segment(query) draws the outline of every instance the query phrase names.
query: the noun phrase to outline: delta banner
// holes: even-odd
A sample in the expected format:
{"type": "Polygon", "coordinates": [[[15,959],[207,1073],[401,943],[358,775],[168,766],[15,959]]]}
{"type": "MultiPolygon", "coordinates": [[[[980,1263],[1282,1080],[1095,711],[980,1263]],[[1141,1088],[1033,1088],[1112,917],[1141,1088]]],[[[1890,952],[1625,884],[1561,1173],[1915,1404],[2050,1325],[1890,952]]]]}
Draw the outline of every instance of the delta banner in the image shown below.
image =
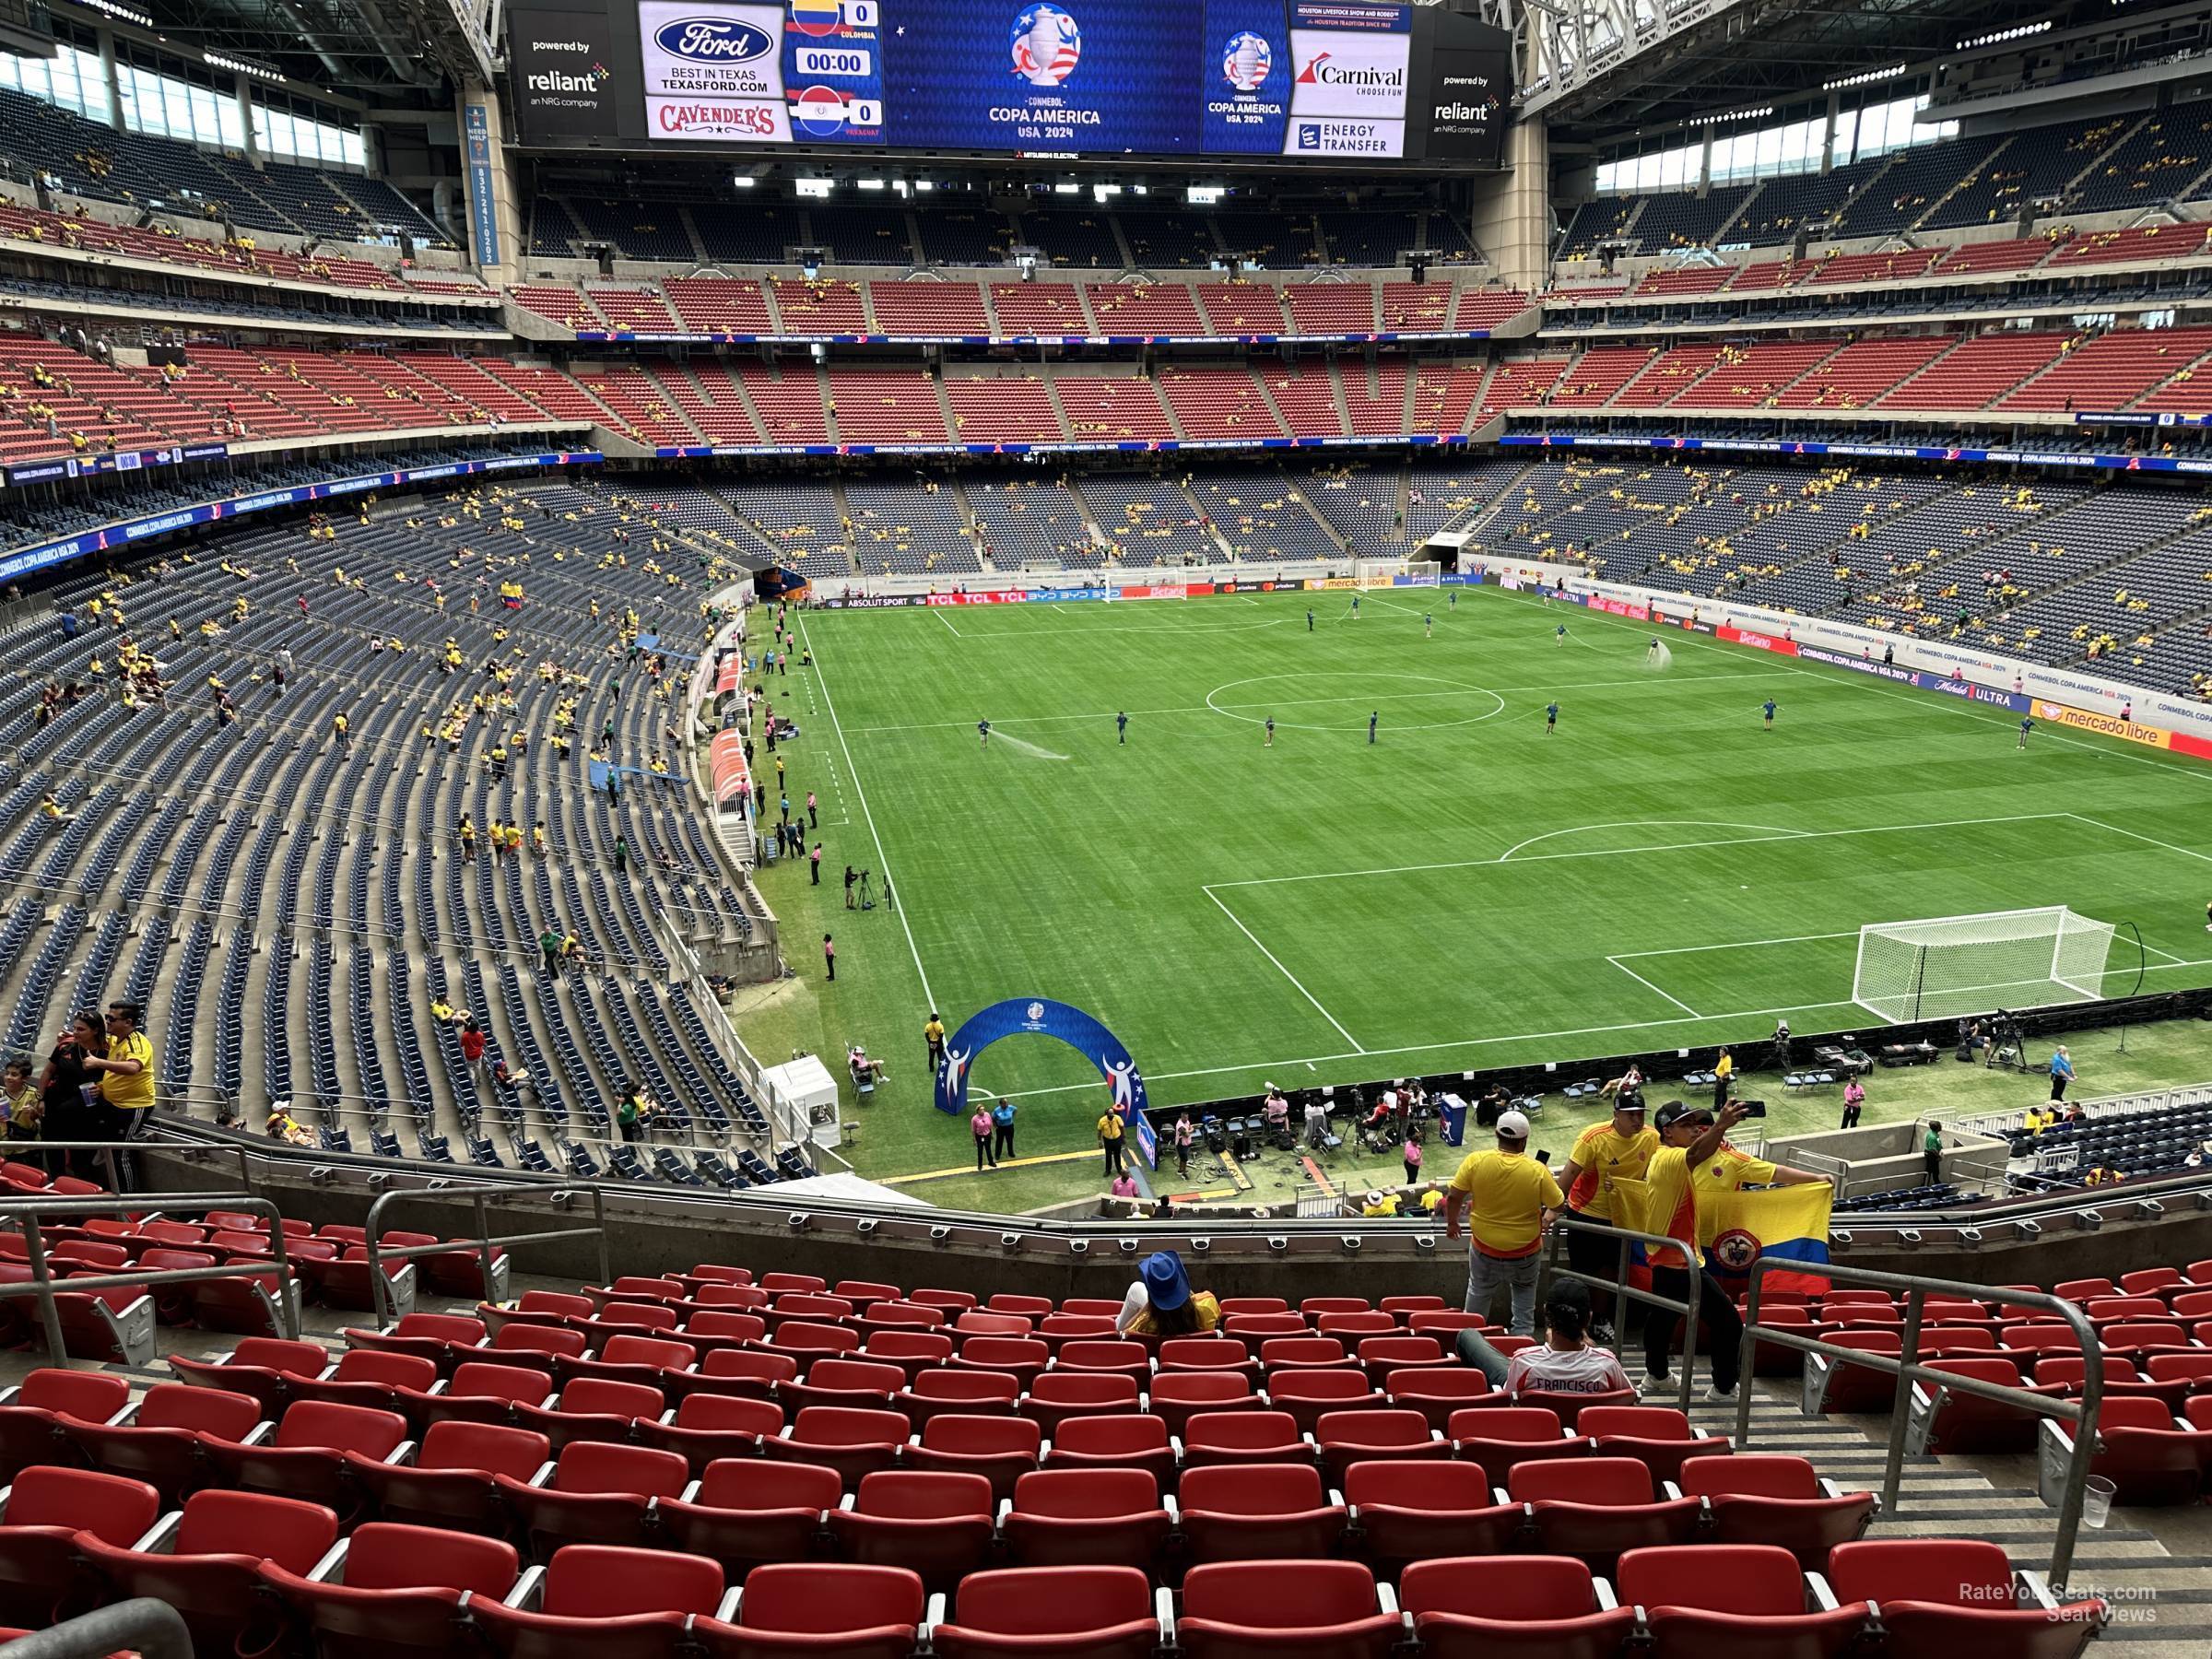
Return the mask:
{"type": "Polygon", "coordinates": [[[960,1120],[969,1117],[969,1088],[975,1059],[982,1051],[1005,1038],[1028,1034],[1048,1036],[1075,1048],[1095,1065],[1112,1094],[1108,1109],[1123,1119],[1126,1135],[1135,1142],[1147,1167],[1157,1167],[1157,1140],[1147,1115],[1147,1096],[1141,1075],[1124,1044],[1093,1017],[1071,1005],[1042,998],[1013,998],[987,1006],[970,1018],[948,1040],[935,1078],[934,1103],[937,1110],[960,1120]]]}

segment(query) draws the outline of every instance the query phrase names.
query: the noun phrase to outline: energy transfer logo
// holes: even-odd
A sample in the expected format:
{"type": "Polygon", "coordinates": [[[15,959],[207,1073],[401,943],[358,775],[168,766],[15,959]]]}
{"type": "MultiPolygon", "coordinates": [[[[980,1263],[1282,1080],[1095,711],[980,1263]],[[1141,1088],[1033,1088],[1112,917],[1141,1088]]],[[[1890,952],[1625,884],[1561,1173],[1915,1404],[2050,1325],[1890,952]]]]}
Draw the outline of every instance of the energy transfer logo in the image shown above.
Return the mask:
{"type": "Polygon", "coordinates": [[[1024,7],[1015,18],[1009,37],[1013,73],[1038,88],[1050,88],[1063,85],[1079,64],[1081,46],[1080,29],[1072,15],[1054,5],[1041,1],[1024,7]]]}
{"type": "Polygon", "coordinates": [[[1224,50],[1222,75],[1227,83],[1238,92],[1249,94],[1257,90],[1267,80],[1272,69],[1271,46],[1265,39],[1251,31],[1241,31],[1230,38],[1224,50]]]}

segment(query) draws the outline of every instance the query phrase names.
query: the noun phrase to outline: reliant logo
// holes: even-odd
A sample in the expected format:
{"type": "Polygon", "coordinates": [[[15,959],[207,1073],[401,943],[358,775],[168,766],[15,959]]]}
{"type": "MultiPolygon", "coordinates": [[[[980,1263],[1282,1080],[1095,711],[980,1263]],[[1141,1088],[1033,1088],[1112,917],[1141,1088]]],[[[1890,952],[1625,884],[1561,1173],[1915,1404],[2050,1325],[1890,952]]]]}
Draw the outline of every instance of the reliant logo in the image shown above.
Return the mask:
{"type": "Polygon", "coordinates": [[[583,74],[552,71],[533,73],[525,78],[527,88],[532,91],[595,93],[608,75],[604,69],[595,68],[592,72],[583,74]]]}
{"type": "Polygon", "coordinates": [[[1309,62],[1298,75],[1298,83],[1304,85],[1402,88],[1406,83],[1406,71],[1399,67],[1339,65],[1332,62],[1333,54],[1324,52],[1309,62]]]}
{"type": "Polygon", "coordinates": [[[1459,121],[1487,122],[1488,115],[1488,106],[1455,103],[1434,105],[1433,121],[1459,121]]]}
{"type": "Polygon", "coordinates": [[[775,42],[764,30],[741,21],[715,18],[686,18],[671,21],[655,31],[654,40],[661,49],[670,54],[692,63],[740,64],[752,62],[771,54],[775,42]]]}

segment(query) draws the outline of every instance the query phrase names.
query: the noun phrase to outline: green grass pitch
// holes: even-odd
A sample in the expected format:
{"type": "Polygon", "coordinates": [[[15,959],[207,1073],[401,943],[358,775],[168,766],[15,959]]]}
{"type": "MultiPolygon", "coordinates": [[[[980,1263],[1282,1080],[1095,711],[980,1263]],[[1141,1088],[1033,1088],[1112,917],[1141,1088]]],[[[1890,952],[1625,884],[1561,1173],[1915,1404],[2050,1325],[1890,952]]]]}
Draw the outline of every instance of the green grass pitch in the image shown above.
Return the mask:
{"type": "MultiPolygon", "coordinates": [[[[2149,990],[2212,983],[2206,824],[2212,769],[2045,726],[2019,751],[2014,716],[1666,629],[1670,666],[1647,668],[1648,627],[1492,588],[1369,593],[1356,622],[1342,594],[807,614],[799,629],[817,664],[770,685],[804,735],[783,749],[792,800],[818,793],[825,880],[812,888],[787,866],[768,879],[824,1046],[859,1040],[891,1065],[893,1082],[862,1112],[861,1171],[896,1175],[969,1163],[967,1129],[930,1111],[920,1027],[934,1005],[950,1028],[1001,996],[1048,994],[1093,1012],[1130,1045],[1158,1105],[1287,1087],[1763,1037],[1783,1016],[1800,1032],[1877,1024],[1849,999],[1861,924],[2055,903],[2142,930],[2149,990]],[[897,907],[845,912],[836,878],[847,862],[893,879],[897,907]],[[837,934],[839,979],[823,984],[818,938],[837,934]]],[[[1051,1040],[1009,1039],[979,1059],[975,1088],[1022,1094],[1025,1155],[1085,1147],[1103,1094],[1089,1065],[1051,1040]]],[[[2124,928],[2105,990],[2133,989],[2136,954],[2124,928]]]]}

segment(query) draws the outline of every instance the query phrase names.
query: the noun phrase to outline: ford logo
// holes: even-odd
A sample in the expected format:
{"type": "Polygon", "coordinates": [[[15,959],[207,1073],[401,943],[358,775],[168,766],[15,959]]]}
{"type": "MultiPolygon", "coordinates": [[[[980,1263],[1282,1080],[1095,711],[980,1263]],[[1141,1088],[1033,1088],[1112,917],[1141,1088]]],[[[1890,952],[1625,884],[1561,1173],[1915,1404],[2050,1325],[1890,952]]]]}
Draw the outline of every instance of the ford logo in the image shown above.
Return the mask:
{"type": "Polygon", "coordinates": [[[674,20],[656,29],[654,39],[661,49],[674,56],[695,62],[741,64],[765,57],[774,50],[775,42],[767,32],[747,23],[719,18],[695,18],[674,20]]]}

